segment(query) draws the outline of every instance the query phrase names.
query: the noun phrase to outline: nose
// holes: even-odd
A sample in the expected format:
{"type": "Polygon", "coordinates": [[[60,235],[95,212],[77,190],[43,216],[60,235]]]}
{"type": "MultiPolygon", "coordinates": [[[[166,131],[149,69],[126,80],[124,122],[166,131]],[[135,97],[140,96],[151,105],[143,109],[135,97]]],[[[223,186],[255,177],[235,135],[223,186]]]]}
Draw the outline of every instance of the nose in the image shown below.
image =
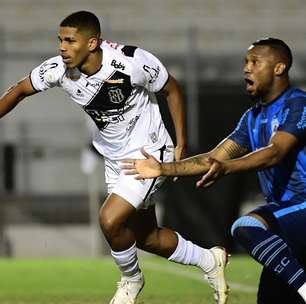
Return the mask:
{"type": "Polygon", "coordinates": [[[66,48],[64,42],[59,42],[59,49],[61,53],[66,51],[66,48]]]}
{"type": "Polygon", "coordinates": [[[250,64],[246,63],[245,63],[243,68],[243,72],[246,73],[250,73],[250,64]]]}

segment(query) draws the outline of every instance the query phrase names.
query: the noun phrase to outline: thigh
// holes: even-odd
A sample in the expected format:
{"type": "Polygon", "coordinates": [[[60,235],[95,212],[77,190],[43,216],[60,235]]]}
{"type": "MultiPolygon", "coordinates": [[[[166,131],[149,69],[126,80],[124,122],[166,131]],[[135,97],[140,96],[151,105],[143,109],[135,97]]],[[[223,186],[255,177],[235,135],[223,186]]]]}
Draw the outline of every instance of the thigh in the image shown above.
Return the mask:
{"type": "Polygon", "coordinates": [[[304,303],[303,299],[299,296],[297,292],[290,287],[289,285],[284,282],[277,276],[265,268],[264,267],[260,279],[257,297],[257,303],[260,304],[292,303],[296,304],[300,304],[304,303]]]}
{"type": "Polygon", "coordinates": [[[299,209],[298,206],[300,205],[293,205],[289,202],[283,202],[280,204],[271,203],[260,207],[251,212],[258,214],[270,225],[270,229],[282,237],[288,244],[297,256],[306,256],[306,239],[302,231],[306,231],[306,209],[299,209]]]}
{"type": "MultiPolygon", "coordinates": [[[[110,167],[112,173],[108,175],[113,177],[112,178],[107,180],[109,192],[114,193],[122,197],[137,209],[146,208],[154,204],[154,200],[152,198],[153,194],[161,187],[166,178],[162,177],[152,179],[138,180],[135,179],[135,176],[131,175],[125,175],[120,166],[120,161],[106,161],[106,170],[110,171],[110,167]],[[114,174],[117,174],[116,178],[114,178],[114,174]]],[[[173,149],[168,149],[167,147],[163,147],[163,148],[151,154],[161,161],[169,161],[173,159],[173,149]]],[[[143,158],[144,156],[138,151],[133,158],[143,158]]]]}

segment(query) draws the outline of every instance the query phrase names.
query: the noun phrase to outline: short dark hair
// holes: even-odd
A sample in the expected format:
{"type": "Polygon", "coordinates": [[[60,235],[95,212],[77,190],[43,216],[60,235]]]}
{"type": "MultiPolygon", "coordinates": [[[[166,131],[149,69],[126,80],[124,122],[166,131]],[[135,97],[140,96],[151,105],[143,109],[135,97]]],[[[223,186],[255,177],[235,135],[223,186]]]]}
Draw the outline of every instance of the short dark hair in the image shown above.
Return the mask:
{"type": "Polygon", "coordinates": [[[281,56],[285,57],[287,66],[286,68],[286,72],[288,72],[291,67],[293,62],[293,58],[291,50],[287,44],[282,40],[276,38],[266,37],[268,38],[263,38],[258,40],[251,44],[254,46],[268,46],[278,51],[281,55],[281,56]]]}
{"type": "Polygon", "coordinates": [[[66,17],[60,24],[61,27],[72,27],[76,28],[81,31],[83,30],[86,31],[91,32],[89,33],[93,35],[99,37],[101,33],[101,29],[99,20],[96,15],[90,12],[86,11],[80,11],[73,13],[66,17]]]}

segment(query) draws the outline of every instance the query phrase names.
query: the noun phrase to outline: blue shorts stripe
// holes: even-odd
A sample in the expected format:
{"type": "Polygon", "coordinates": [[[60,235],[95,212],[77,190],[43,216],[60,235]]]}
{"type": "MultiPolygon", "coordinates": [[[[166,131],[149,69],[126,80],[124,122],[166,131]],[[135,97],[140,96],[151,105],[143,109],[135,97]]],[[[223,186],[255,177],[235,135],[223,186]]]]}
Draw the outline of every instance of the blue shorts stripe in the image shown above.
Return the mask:
{"type": "Polygon", "coordinates": [[[300,204],[295,205],[279,210],[273,213],[276,218],[278,218],[284,216],[288,214],[302,210],[306,208],[306,201],[300,204]]]}

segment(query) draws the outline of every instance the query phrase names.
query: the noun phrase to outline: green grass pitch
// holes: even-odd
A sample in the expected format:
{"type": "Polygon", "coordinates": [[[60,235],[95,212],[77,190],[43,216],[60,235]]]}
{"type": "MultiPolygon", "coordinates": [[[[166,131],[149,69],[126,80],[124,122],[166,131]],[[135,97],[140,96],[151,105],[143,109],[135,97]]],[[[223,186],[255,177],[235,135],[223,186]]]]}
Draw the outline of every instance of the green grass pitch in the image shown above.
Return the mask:
{"type": "MultiPolygon", "coordinates": [[[[110,258],[103,258],[99,259],[0,259],[0,304],[108,304],[114,292],[119,273],[115,266],[110,258]]],[[[194,267],[184,266],[169,262],[161,258],[141,256],[140,261],[142,269],[145,275],[146,284],[136,304],[214,304],[212,290],[202,279],[202,272],[194,267]]],[[[260,270],[260,266],[247,257],[243,256],[233,256],[227,268],[227,276],[231,289],[228,304],[247,304],[256,303],[256,292],[260,270]]]]}

